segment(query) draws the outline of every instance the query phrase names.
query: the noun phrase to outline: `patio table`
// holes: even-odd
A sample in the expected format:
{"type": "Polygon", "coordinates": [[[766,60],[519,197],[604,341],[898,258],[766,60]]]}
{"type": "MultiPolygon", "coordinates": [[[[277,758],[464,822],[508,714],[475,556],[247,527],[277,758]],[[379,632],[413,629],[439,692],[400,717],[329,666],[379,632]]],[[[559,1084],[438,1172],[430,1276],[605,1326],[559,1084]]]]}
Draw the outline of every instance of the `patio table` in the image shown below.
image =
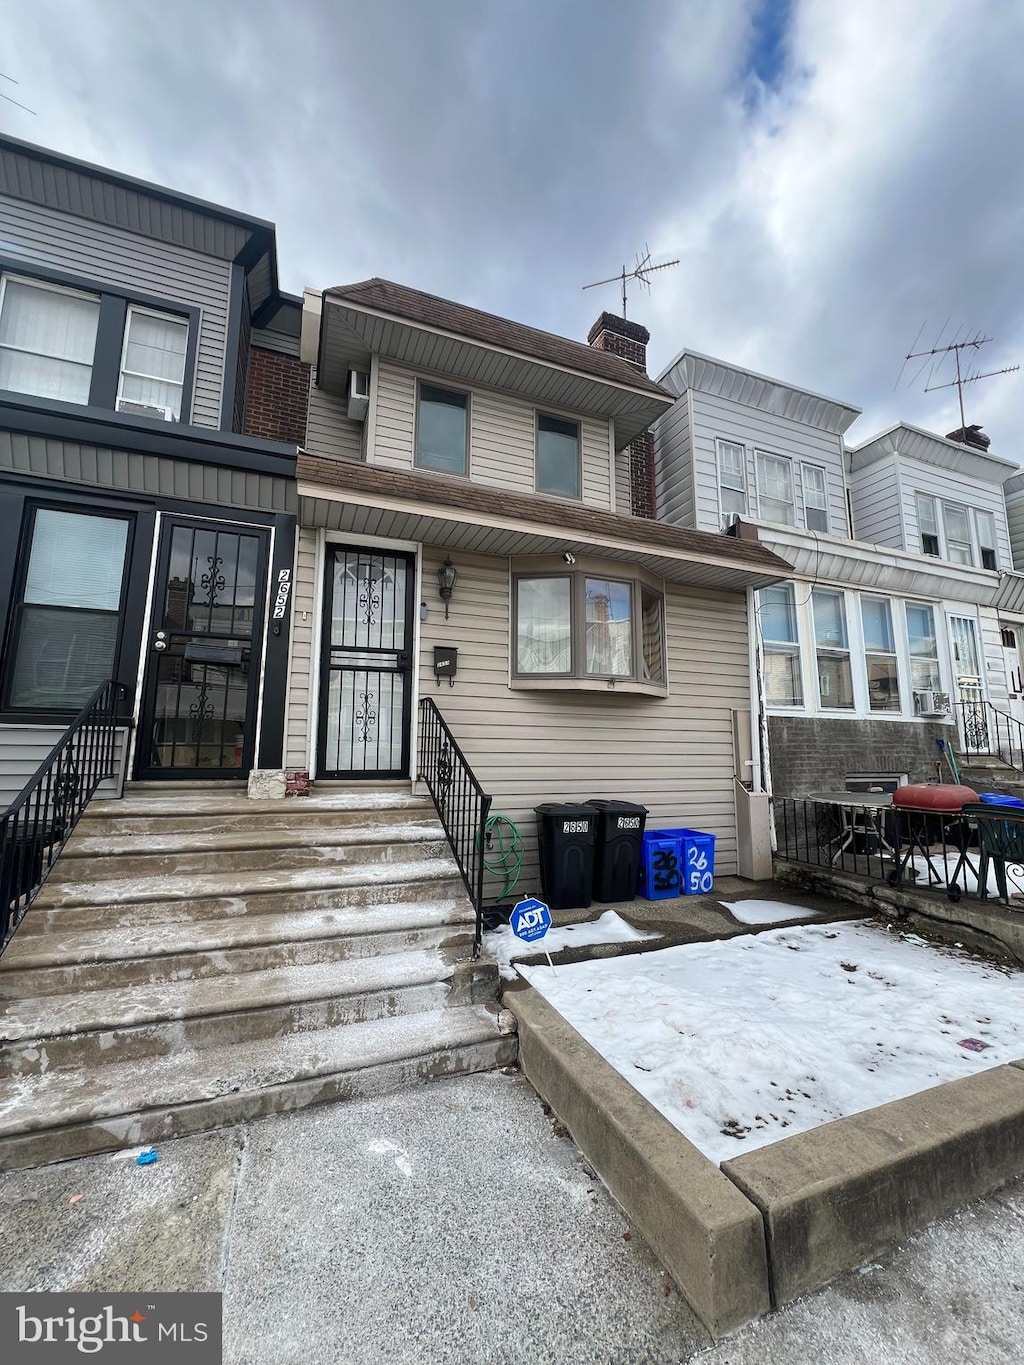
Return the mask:
{"type": "Polygon", "coordinates": [[[836,807],[841,821],[841,832],[832,842],[839,844],[829,859],[834,867],[847,848],[851,847],[858,832],[871,834],[878,840],[879,850],[887,852],[894,859],[897,853],[886,838],[884,813],[892,809],[892,797],[890,793],[854,792],[843,791],[812,794],[808,799],[836,807]],[[864,816],[865,822],[857,823],[858,812],[864,816]]]}

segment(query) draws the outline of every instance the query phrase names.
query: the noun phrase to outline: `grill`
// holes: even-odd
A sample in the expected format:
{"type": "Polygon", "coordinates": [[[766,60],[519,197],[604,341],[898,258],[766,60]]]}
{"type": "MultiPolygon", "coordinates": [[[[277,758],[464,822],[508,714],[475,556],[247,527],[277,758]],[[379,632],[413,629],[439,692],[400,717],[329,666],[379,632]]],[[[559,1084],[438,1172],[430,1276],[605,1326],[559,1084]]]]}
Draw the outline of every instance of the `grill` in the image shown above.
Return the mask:
{"type": "Polygon", "coordinates": [[[960,901],[963,891],[957,880],[963,871],[974,870],[968,856],[970,831],[962,813],[964,806],[978,801],[977,793],[969,786],[949,784],[910,784],[897,789],[892,796],[897,851],[896,866],[888,875],[889,884],[896,886],[900,883],[915,854],[922,858],[927,869],[929,886],[945,884],[948,898],[953,903],[960,901]],[[934,845],[941,842],[942,872],[936,867],[934,845]],[[951,876],[948,870],[949,852],[954,852],[958,856],[951,876]]]}

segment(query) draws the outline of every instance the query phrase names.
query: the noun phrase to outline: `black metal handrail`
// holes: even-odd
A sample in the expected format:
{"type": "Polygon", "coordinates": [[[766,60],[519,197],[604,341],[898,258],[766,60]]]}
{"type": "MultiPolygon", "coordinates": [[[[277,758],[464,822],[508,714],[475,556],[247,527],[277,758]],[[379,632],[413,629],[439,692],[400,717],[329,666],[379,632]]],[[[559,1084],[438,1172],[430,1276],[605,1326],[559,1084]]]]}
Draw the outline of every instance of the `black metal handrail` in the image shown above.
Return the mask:
{"type": "Polygon", "coordinates": [[[968,761],[971,754],[987,754],[1000,757],[1010,766],[1024,771],[1024,723],[996,707],[986,699],[958,699],[954,704],[964,755],[968,761]]]}
{"type": "Polygon", "coordinates": [[[475,951],[480,949],[483,921],[484,842],[485,828],[493,798],[484,791],[450,729],[433,700],[428,697],[419,701],[419,776],[426,782],[476,914],[475,951]]]}
{"type": "Polygon", "coordinates": [[[84,809],[102,781],[114,775],[116,766],[116,733],[119,722],[119,704],[128,692],[125,686],[110,679],[99,686],[13,802],[0,816],[0,953],[6,947],[71,834],[84,809]]]}

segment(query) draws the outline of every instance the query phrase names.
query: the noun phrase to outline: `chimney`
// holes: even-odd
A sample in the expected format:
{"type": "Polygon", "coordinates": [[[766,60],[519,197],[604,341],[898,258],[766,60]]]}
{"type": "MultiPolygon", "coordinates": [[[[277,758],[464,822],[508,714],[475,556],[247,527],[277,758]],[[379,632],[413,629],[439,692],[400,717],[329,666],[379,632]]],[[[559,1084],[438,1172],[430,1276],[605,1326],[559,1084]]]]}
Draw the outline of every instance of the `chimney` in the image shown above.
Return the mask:
{"type": "MultiPolygon", "coordinates": [[[[646,349],[650,336],[648,329],[637,323],[604,311],[590,330],[587,341],[593,348],[617,355],[646,375],[646,349]]],[[[638,433],[624,453],[628,460],[630,491],[630,513],[635,516],[656,520],[654,456],[654,444],[651,430],[638,433]]]]}
{"type": "Polygon", "coordinates": [[[646,347],[650,337],[649,331],[642,325],[604,311],[590,330],[587,342],[596,349],[611,353],[629,362],[646,374],[646,347]]]}
{"type": "Polygon", "coordinates": [[[960,443],[983,452],[987,452],[991,443],[990,439],[982,430],[980,424],[972,424],[947,434],[947,439],[956,442],[960,443]]]}

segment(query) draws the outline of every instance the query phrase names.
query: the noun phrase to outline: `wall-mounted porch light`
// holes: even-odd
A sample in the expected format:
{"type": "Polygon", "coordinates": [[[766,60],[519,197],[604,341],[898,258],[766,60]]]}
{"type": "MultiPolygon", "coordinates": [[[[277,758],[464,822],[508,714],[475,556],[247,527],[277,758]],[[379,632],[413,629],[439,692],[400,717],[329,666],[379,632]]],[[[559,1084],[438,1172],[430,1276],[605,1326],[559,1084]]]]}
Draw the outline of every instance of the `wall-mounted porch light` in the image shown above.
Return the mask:
{"type": "Polygon", "coordinates": [[[437,569],[439,588],[439,595],[444,604],[446,621],[449,616],[449,605],[457,582],[458,572],[448,556],[443,565],[437,569]]]}

